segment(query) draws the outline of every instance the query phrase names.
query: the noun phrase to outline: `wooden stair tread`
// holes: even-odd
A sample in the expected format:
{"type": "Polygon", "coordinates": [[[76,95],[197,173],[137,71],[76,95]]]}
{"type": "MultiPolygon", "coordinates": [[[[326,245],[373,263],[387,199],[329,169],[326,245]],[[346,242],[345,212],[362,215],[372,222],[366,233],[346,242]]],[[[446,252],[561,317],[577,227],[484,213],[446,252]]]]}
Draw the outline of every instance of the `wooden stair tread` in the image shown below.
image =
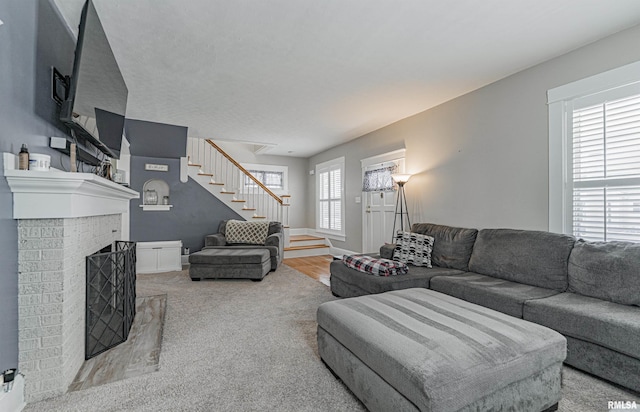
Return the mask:
{"type": "Polygon", "coordinates": [[[231,200],[231,202],[236,203],[244,203],[247,201],[245,200],[235,199],[237,200],[231,200]]]}
{"type": "Polygon", "coordinates": [[[194,163],[190,164],[187,166],[202,167],[202,165],[198,164],[192,164],[194,163]]]}
{"type": "Polygon", "coordinates": [[[315,240],[319,241],[323,241],[325,239],[324,238],[308,235],[293,235],[291,236],[290,237],[290,242],[305,241],[315,241],[315,240]]]}
{"type": "Polygon", "coordinates": [[[266,219],[266,216],[254,216],[251,218],[256,219],[266,219]]]}
{"type": "Polygon", "coordinates": [[[315,249],[322,248],[328,248],[330,247],[328,245],[320,244],[317,245],[295,246],[291,246],[283,249],[286,251],[301,250],[315,249]]]}
{"type": "Polygon", "coordinates": [[[199,176],[207,176],[211,177],[214,175],[210,173],[198,173],[199,176]]]}
{"type": "Polygon", "coordinates": [[[222,191],[219,193],[224,194],[229,194],[234,195],[235,193],[236,192],[228,191],[222,191]]]}
{"type": "Polygon", "coordinates": [[[241,210],[250,211],[254,211],[257,209],[255,208],[244,208],[241,210]]]}
{"type": "Polygon", "coordinates": [[[224,183],[216,182],[209,182],[210,185],[215,185],[224,186],[224,183]]]}

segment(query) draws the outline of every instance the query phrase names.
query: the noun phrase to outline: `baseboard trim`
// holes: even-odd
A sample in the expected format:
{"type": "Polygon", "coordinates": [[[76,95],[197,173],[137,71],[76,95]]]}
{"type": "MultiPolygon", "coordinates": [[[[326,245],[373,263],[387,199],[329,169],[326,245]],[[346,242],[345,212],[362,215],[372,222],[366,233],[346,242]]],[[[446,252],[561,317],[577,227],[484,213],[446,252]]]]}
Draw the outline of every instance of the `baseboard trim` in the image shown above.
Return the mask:
{"type": "Polygon", "coordinates": [[[25,380],[23,374],[17,373],[13,383],[12,391],[6,392],[0,387],[0,410],[10,412],[21,412],[26,405],[24,394],[25,380]]]}
{"type": "Polygon", "coordinates": [[[350,255],[359,254],[359,252],[350,251],[350,250],[330,246],[330,253],[335,256],[338,255],[350,255]]]}

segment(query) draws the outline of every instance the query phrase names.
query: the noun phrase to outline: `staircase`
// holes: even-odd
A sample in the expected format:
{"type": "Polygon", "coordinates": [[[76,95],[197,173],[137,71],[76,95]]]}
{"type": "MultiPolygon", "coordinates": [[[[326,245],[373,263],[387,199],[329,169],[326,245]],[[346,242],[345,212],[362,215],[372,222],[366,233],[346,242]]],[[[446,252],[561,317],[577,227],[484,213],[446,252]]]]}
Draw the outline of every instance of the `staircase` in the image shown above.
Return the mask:
{"type": "Polygon", "coordinates": [[[208,139],[187,138],[188,176],[194,180],[246,220],[265,220],[282,222],[286,232],[289,227],[289,196],[280,197],[275,194],[212,141],[208,139]]]}
{"type": "Polygon", "coordinates": [[[306,235],[296,235],[290,236],[289,219],[290,195],[278,196],[257,179],[222,149],[209,139],[187,138],[187,175],[247,221],[253,220],[281,221],[284,227],[285,247],[284,258],[325,255],[330,253],[330,245],[327,239],[319,237],[306,235]]]}
{"type": "Polygon", "coordinates": [[[330,254],[330,246],[325,238],[307,235],[291,235],[289,238],[289,246],[285,247],[284,252],[284,258],[291,258],[309,256],[317,256],[330,254]]]}

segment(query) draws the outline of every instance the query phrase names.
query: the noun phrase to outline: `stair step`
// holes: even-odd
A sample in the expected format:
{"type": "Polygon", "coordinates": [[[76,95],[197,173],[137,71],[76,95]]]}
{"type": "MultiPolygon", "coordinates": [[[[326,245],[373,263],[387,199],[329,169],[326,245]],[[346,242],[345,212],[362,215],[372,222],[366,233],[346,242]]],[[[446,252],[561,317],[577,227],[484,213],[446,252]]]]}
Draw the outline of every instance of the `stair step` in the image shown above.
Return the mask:
{"type": "Polygon", "coordinates": [[[224,186],[224,183],[216,182],[209,182],[210,185],[215,185],[224,186]]]}
{"type": "Polygon", "coordinates": [[[244,203],[247,201],[245,200],[233,199],[235,200],[231,200],[231,202],[238,203],[244,203]]]}
{"type": "Polygon", "coordinates": [[[228,194],[235,195],[235,192],[229,191],[222,191],[219,193],[224,194],[228,194]]]}
{"type": "Polygon", "coordinates": [[[211,177],[214,175],[210,173],[198,173],[199,176],[207,176],[211,177]]]}
{"type": "Polygon", "coordinates": [[[244,206],[242,210],[247,211],[254,211],[257,209],[255,208],[244,208],[244,206]]]}
{"type": "Polygon", "coordinates": [[[290,237],[290,242],[294,242],[311,241],[315,240],[318,241],[322,241],[325,239],[323,238],[310,235],[293,235],[291,236],[290,237]]]}
{"type": "Polygon", "coordinates": [[[317,244],[315,245],[295,246],[291,246],[284,249],[285,251],[304,250],[312,249],[329,248],[329,246],[327,245],[321,244],[317,244]]]}
{"type": "Polygon", "coordinates": [[[256,219],[266,219],[266,216],[254,216],[251,218],[256,219]]]}
{"type": "Polygon", "coordinates": [[[190,166],[197,167],[201,167],[203,166],[199,164],[195,164],[194,163],[187,165],[190,166]]]}

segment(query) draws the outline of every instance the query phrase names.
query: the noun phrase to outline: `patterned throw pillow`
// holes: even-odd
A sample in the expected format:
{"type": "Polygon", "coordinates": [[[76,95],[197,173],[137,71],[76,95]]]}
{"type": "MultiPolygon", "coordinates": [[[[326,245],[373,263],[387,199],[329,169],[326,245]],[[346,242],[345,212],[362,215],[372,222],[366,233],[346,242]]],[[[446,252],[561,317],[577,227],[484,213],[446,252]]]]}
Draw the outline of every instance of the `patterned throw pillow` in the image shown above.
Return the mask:
{"type": "Polygon", "coordinates": [[[364,255],[344,255],[342,261],[348,267],[355,269],[364,273],[371,274],[377,276],[393,276],[407,274],[408,272],[408,268],[406,264],[392,260],[375,258],[364,255]]]}
{"type": "Polygon", "coordinates": [[[434,241],[433,237],[410,232],[406,232],[398,231],[396,237],[396,246],[393,255],[393,260],[405,263],[410,263],[416,266],[425,266],[431,268],[431,257],[434,241]]]}
{"type": "Polygon", "coordinates": [[[269,225],[269,221],[244,221],[230,220],[226,222],[225,235],[227,243],[234,244],[243,244],[264,245],[268,234],[269,225]]]}

